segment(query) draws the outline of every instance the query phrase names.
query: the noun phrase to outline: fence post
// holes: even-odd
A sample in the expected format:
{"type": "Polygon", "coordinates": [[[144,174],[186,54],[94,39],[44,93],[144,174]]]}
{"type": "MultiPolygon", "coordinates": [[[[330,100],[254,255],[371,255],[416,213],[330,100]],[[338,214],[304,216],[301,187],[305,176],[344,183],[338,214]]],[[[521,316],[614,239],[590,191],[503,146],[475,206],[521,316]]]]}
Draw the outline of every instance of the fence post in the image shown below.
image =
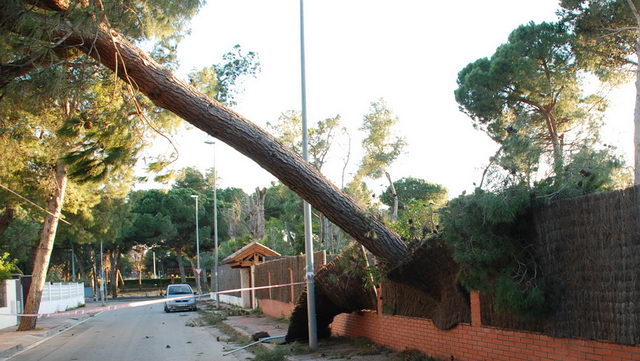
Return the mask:
{"type": "MultiPolygon", "coordinates": [[[[255,265],[251,265],[250,270],[250,287],[255,287],[255,265]]],[[[256,303],[255,292],[253,288],[250,293],[250,307],[253,309],[258,307],[256,303]]]]}
{"type": "Polygon", "coordinates": [[[290,286],[290,302],[295,305],[296,301],[294,298],[294,287],[293,282],[294,284],[293,272],[292,268],[288,268],[289,272],[290,286]]]}
{"type": "Polygon", "coordinates": [[[470,294],[471,321],[471,327],[482,327],[481,310],[480,293],[476,290],[472,290],[470,294]]]}
{"type": "MultiPolygon", "coordinates": [[[[271,273],[272,272],[268,271],[268,286],[270,286],[272,285],[271,278],[271,273]]],[[[272,298],[272,289],[270,288],[268,288],[269,296],[270,301],[272,298]]]]}
{"type": "MultiPolygon", "coordinates": [[[[381,282],[377,284],[376,303],[376,310],[378,315],[382,315],[383,313],[382,308],[383,310],[382,289],[382,284],[381,282]]],[[[376,287],[375,285],[374,288],[376,287]]]]}

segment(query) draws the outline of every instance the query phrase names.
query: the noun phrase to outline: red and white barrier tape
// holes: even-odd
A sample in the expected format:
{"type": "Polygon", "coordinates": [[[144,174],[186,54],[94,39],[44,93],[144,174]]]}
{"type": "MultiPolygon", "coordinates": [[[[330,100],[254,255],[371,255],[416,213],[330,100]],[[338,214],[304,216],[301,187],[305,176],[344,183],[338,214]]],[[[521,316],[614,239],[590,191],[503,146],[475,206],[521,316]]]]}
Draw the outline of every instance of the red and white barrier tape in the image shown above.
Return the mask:
{"type": "Polygon", "coordinates": [[[74,315],[90,314],[127,308],[131,308],[144,306],[167,302],[169,300],[175,300],[191,298],[199,298],[208,296],[212,298],[217,294],[222,294],[247,291],[275,288],[306,284],[306,282],[294,282],[294,283],[266,286],[244,288],[212,292],[200,295],[192,295],[177,297],[156,299],[145,301],[139,301],[99,307],[85,310],[76,310],[54,313],[32,314],[0,314],[2,316],[39,317],[37,318],[52,317],[60,317],[74,315]]]}

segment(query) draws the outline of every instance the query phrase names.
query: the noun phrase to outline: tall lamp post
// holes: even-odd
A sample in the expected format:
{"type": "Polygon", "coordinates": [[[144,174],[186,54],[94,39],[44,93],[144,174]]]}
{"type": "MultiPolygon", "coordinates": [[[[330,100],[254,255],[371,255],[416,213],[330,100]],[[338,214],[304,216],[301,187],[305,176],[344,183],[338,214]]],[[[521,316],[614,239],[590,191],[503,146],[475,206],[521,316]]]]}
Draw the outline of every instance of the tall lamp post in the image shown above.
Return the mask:
{"type": "Polygon", "coordinates": [[[206,144],[213,144],[213,218],[214,240],[214,250],[213,254],[214,262],[214,271],[212,283],[214,283],[213,287],[216,297],[216,307],[219,307],[220,303],[219,292],[218,262],[218,239],[217,216],[217,175],[216,160],[215,145],[215,141],[205,141],[206,144]]]}
{"type": "MultiPolygon", "coordinates": [[[[317,348],[316,302],[315,297],[314,274],[313,246],[311,216],[311,206],[306,200],[303,204],[304,218],[304,225],[306,264],[307,296],[308,333],[309,337],[309,348],[313,350],[317,348]]],[[[305,161],[308,161],[308,137],[307,120],[306,97],[305,53],[304,32],[304,1],[300,0],[300,45],[301,67],[301,99],[302,105],[303,157],[305,161]]]]}
{"type": "Polygon", "coordinates": [[[198,195],[191,195],[192,198],[195,198],[195,213],[196,219],[195,217],[196,235],[196,251],[197,255],[196,278],[196,287],[201,294],[200,274],[201,270],[200,265],[199,239],[199,235],[198,212],[198,195]]]}

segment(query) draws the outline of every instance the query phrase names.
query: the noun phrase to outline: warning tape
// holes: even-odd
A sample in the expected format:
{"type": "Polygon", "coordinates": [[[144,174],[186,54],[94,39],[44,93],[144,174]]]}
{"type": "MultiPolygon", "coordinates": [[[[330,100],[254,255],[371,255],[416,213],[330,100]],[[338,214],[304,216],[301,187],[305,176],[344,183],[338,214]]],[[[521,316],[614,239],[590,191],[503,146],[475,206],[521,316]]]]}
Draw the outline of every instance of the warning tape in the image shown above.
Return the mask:
{"type": "Polygon", "coordinates": [[[0,316],[8,316],[31,317],[43,318],[48,317],[60,317],[76,315],[89,314],[122,309],[138,307],[162,303],[175,300],[193,298],[210,297],[212,300],[216,294],[222,294],[247,291],[275,288],[306,284],[306,282],[295,282],[293,283],[265,286],[242,288],[208,293],[200,295],[192,295],[168,298],[164,298],[144,301],[139,301],[106,306],[99,307],[86,310],[76,310],[53,313],[31,314],[0,314],[0,316]]]}

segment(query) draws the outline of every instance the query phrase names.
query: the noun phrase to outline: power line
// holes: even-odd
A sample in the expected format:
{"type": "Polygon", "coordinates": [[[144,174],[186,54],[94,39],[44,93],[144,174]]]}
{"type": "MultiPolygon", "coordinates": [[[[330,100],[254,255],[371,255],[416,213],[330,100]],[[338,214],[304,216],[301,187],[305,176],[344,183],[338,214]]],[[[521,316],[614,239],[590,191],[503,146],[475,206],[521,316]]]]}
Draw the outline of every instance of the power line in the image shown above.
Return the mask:
{"type": "MultiPolygon", "coordinates": [[[[56,215],[41,207],[32,201],[23,196],[4,185],[0,183],[0,187],[4,189],[30,204],[40,210],[54,217],[56,217],[56,215]]],[[[64,224],[72,225],[70,223],[63,219],[63,215],[61,214],[60,213],[59,219],[60,221],[66,223],[64,224]]]]}

